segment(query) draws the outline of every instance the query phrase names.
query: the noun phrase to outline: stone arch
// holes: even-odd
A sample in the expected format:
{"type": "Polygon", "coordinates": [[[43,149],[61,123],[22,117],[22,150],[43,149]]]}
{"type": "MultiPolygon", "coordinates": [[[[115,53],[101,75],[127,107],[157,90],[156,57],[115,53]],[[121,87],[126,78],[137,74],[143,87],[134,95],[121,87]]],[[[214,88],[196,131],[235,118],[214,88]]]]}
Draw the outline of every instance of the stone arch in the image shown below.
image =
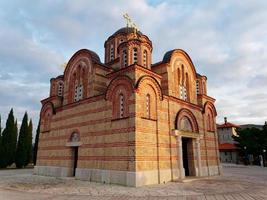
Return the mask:
{"type": "Polygon", "coordinates": [[[174,69],[173,67],[175,62],[181,60],[179,61],[187,62],[185,63],[189,65],[187,66],[190,66],[193,72],[195,77],[196,77],[196,70],[194,65],[190,57],[184,50],[180,49],[176,49],[169,51],[166,53],[165,54],[162,61],[165,63],[169,63],[172,68],[172,71],[174,71],[174,69]]]}
{"type": "Polygon", "coordinates": [[[126,91],[130,93],[133,92],[134,88],[132,80],[127,76],[125,75],[121,75],[123,76],[119,76],[113,79],[109,84],[107,88],[105,98],[106,100],[110,100],[111,102],[112,98],[112,97],[114,93],[115,88],[119,85],[123,85],[125,87],[126,91]]]}
{"type": "Polygon", "coordinates": [[[197,122],[196,118],[193,113],[190,110],[183,108],[177,113],[176,118],[174,124],[175,122],[175,129],[179,129],[179,125],[181,121],[182,120],[184,119],[182,118],[187,118],[189,121],[192,128],[192,131],[198,133],[199,131],[198,123],[197,122]]]}
{"type": "Polygon", "coordinates": [[[203,112],[207,131],[208,130],[209,131],[215,131],[215,119],[217,115],[216,109],[213,103],[209,102],[207,102],[204,104],[204,108],[203,112]]]}
{"type": "Polygon", "coordinates": [[[51,125],[52,116],[55,114],[55,110],[53,104],[50,102],[46,102],[48,103],[44,104],[42,108],[40,113],[41,123],[41,128],[42,132],[50,131],[51,125]]]}
{"type": "Polygon", "coordinates": [[[161,87],[157,80],[153,77],[147,75],[143,75],[145,76],[140,77],[137,82],[135,86],[135,87],[137,90],[141,87],[143,86],[141,85],[147,84],[151,86],[154,90],[156,94],[157,97],[161,100],[163,100],[163,96],[161,87]]]}
{"type": "Polygon", "coordinates": [[[119,76],[111,81],[107,89],[105,99],[112,102],[112,110],[113,118],[123,118],[128,116],[129,114],[129,103],[130,97],[133,92],[134,87],[133,86],[131,79],[127,76],[119,76]],[[123,114],[120,113],[121,109],[121,95],[123,98],[123,114]]]}
{"type": "Polygon", "coordinates": [[[212,111],[213,116],[216,117],[217,116],[217,112],[215,107],[214,104],[208,101],[204,104],[203,114],[204,113],[205,114],[208,108],[212,111]]]}
{"type": "Polygon", "coordinates": [[[83,90],[83,98],[89,97],[88,96],[88,95],[93,88],[93,85],[90,85],[89,82],[90,77],[93,73],[94,69],[93,68],[94,63],[101,63],[101,62],[98,56],[95,52],[85,49],[81,49],[74,54],[69,61],[65,69],[64,74],[64,84],[65,90],[68,94],[68,95],[67,99],[70,104],[74,99],[74,94],[75,84],[78,80],[79,84],[82,84],[83,90]]]}

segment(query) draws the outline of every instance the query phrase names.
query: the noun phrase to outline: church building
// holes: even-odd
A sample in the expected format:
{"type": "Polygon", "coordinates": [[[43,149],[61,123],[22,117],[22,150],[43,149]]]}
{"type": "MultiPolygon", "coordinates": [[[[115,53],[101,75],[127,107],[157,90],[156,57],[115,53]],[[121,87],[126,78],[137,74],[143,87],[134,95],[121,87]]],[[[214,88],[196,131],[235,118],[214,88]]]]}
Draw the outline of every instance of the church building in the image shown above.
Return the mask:
{"type": "Polygon", "coordinates": [[[166,52],[161,61],[156,63],[152,63],[152,42],[146,35],[132,27],[123,27],[113,34],[104,42],[105,52],[104,63],[96,53],[87,49],[82,49],[76,52],[69,60],[63,74],[50,80],[51,87],[49,97],[41,101],[42,105],[40,116],[41,123],[37,161],[34,170],[34,174],[61,177],[74,177],[78,179],[104,183],[118,184],[135,187],[144,185],[165,183],[170,181],[184,179],[189,176],[198,177],[216,175],[220,174],[220,168],[216,126],[216,110],[214,106],[215,99],[207,95],[207,77],[197,73],[194,65],[188,54],[183,49],[176,49],[166,52]]]}

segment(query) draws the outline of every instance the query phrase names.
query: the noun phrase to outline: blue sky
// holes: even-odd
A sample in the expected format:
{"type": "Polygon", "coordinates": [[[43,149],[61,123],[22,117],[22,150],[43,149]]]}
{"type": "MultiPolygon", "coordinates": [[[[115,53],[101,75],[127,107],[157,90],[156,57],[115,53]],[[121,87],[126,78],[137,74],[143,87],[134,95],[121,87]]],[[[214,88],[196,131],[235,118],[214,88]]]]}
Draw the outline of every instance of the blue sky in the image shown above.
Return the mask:
{"type": "Polygon", "coordinates": [[[20,122],[26,109],[36,125],[38,119],[40,107],[40,100],[48,96],[50,78],[61,74],[63,70],[59,66],[68,61],[72,54],[83,48],[87,48],[97,52],[103,62],[104,42],[113,32],[126,25],[122,15],[126,12],[132,17],[142,32],[149,36],[153,43],[153,62],[160,61],[166,51],[176,48],[182,48],[190,55],[198,72],[208,77],[208,94],[217,99],[216,106],[218,113],[217,122],[222,122],[224,116],[228,117],[229,121],[242,124],[247,123],[263,124],[267,117],[267,21],[267,0],[240,0],[202,1],[190,0],[172,1],[155,0],[116,1],[56,0],[37,1],[27,0],[17,0],[7,1],[0,1],[0,113],[2,117],[2,126],[11,107],[13,107],[16,116],[20,122]]]}

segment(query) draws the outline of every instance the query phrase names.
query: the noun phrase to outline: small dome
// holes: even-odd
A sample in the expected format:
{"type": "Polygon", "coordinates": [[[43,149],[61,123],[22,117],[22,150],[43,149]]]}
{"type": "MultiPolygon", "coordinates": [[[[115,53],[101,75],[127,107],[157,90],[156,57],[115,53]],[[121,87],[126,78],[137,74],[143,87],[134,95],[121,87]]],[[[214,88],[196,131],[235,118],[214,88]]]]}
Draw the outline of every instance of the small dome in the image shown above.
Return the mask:
{"type": "MultiPolygon", "coordinates": [[[[112,36],[119,34],[123,34],[134,33],[135,32],[135,28],[131,27],[124,27],[120,29],[115,32],[112,36]]],[[[143,33],[139,31],[136,32],[140,35],[143,35],[143,33]]]]}
{"type": "Polygon", "coordinates": [[[100,58],[96,52],[89,50],[88,50],[90,53],[92,57],[92,60],[97,63],[101,63],[101,62],[100,58]]]}

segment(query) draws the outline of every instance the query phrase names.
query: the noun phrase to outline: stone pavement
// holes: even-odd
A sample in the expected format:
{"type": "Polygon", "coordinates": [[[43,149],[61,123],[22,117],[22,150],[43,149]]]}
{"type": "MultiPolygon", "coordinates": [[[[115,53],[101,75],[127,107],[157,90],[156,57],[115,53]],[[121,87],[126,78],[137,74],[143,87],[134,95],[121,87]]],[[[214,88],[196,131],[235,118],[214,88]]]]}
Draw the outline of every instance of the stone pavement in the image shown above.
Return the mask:
{"type": "Polygon", "coordinates": [[[164,184],[133,188],[115,185],[110,185],[76,180],[72,178],[60,178],[37,176],[31,175],[33,171],[28,169],[18,170],[0,170],[0,200],[73,200],[81,200],[85,199],[96,200],[106,199],[111,200],[159,200],[178,200],[180,199],[189,200],[262,200],[267,199],[267,168],[263,168],[255,166],[223,165],[223,175],[215,177],[193,180],[195,181],[182,183],[180,182],[173,182],[164,184]]]}

